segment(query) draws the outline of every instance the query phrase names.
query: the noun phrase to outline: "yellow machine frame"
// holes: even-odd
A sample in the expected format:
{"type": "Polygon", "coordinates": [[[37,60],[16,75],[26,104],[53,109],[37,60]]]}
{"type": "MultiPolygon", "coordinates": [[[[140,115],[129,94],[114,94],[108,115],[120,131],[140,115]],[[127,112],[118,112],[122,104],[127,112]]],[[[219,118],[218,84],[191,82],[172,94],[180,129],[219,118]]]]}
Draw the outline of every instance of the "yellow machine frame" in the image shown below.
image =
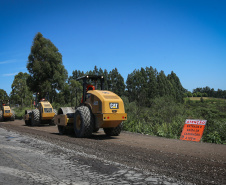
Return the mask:
{"type": "MultiPolygon", "coordinates": [[[[95,121],[98,125],[99,128],[107,128],[116,127],[123,121],[127,120],[127,113],[125,113],[124,104],[122,100],[119,96],[112,92],[104,90],[91,90],[87,92],[87,95],[85,103],[85,104],[90,107],[95,117],[95,121]]],[[[62,115],[55,115],[54,119],[54,123],[57,125],[67,126],[68,123],[73,123],[74,119],[75,118],[69,118],[65,115],[61,114],[62,115]]]]}
{"type": "MultiPolygon", "coordinates": [[[[71,107],[61,107],[58,111],[58,115],[54,115],[54,123],[58,126],[59,134],[64,134],[70,131],[74,130],[76,137],[88,137],[92,135],[92,133],[97,132],[102,127],[106,135],[111,136],[118,136],[122,129],[122,122],[127,120],[127,115],[125,112],[124,104],[122,100],[119,96],[114,93],[110,91],[104,90],[104,76],[96,75],[88,75],[81,77],[77,78],[78,81],[83,79],[83,94],[81,103],[78,107],[76,104],[75,108],[71,107]],[[99,82],[101,90],[95,90],[99,82]],[[95,86],[90,84],[89,85],[90,81],[94,82],[95,86]]],[[[76,103],[77,101],[77,95],[76,97],[76,103]]]]}
{"type": "Polygon", "coordinates": [[[51,102],[45,101],[41,101],[37,106],[37,107],[40,111],[41,115],[41,119],[44,120],[48,120],[53,118],[55,114],[53,111],[53,108],[51,104],[49,103],[51,102]],[[46,112],[45,109],[49,109],[50,110],[51,108],[51,112],[46,112]]]}
{"type": "Polygon", "coordinates": [[[3,106],[3,117],[8,118],[9,118],[13,115],[12,114],[11,110],[9,106],[3,106]],[[9,111],[7,114],[6,111],[9,111]]]}

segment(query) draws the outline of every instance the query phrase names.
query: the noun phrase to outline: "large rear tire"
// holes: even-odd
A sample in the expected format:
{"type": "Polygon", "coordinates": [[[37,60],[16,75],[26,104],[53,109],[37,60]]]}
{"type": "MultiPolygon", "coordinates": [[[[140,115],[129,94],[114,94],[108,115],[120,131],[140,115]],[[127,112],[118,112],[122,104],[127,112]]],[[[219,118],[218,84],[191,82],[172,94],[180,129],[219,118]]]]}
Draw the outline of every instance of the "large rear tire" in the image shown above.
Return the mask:
{"type": "Polygon", "coordinates": [[[120,123],[117,127],[113,128],[104,128],[104,131],[107,136],[117,136],[121,133],[122,127],[122,123],[120,123]]]}
{"type": "Polygon", "coordinates": [[[74,116],[74,120],[73,127],[74,125],[74,130],[76,137],[81,138],[86,137],[90,137],[92,134],[94,128],[93,117],[89,108],[85,106],[81,106],[76,109],[74,116]]]}
{"type": "Polygon", "coordinates": [[[40,123],[40,113],[38,109],[34,109],[32,112],[31,119],[31,126],[38,126],[40,123]]]}
{"type": "Polygon", "coordinates": [[[3,114],[1,110],[0,113],[0,122],[3,121],[3,114]]]}

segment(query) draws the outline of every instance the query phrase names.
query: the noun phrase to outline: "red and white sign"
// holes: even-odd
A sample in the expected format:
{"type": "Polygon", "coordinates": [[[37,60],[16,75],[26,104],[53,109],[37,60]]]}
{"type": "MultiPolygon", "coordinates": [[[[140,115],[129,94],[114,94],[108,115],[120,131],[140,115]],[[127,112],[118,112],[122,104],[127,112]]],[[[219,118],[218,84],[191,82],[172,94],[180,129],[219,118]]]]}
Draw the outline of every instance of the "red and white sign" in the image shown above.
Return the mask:
{"type": "Polygon", "coordinates": [[[202,125],[206,125],[206,122],[208,121],[204,120],[196,120],[186,119],[185,123],[188,124],[193,124],[202,125]]]}
{"type": "Polygon", "coordinates": [[[186,119],[181,135],[180,139],[183,140],[194,141],[199,142],[201,140],[205,127],[205,126],[207,122],[207,120],[200,120],[186,119]]]}

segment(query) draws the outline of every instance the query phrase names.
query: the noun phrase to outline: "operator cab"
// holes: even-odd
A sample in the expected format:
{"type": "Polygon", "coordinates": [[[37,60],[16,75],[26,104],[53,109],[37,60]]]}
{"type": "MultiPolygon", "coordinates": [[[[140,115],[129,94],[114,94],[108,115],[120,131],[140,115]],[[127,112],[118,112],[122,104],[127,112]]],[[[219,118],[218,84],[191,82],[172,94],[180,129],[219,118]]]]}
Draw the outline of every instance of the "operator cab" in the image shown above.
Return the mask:
{"type": "Polygon", "coordinates": [[[77,81],[82,80],[83,80],[83,94],[81,102],[82,103],[86,101],[88,92],[90,90],[96,90],[97,88],[97,81],[100,80],[101,86],[101,90],[104,90],[104,76],[100,75],[87,75],[76,79],[77,81]],[[95,82],[95,86],[88,84],[87,83],[88,80],[94,81],[95,82]]]}

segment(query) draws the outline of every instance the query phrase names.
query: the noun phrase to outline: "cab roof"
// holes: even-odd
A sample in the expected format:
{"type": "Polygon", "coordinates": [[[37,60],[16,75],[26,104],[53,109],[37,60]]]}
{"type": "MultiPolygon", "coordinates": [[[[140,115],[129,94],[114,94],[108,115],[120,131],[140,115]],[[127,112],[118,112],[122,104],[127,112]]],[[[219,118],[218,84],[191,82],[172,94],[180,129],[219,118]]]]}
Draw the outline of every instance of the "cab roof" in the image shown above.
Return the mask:
{"type": "Polygon", "coordinates": [[[87,76],[80,77],[75,80],[79,80],[90,79],[93,80],[104,79],[104,76],[100,75],[85,75],[87,76]]]}

